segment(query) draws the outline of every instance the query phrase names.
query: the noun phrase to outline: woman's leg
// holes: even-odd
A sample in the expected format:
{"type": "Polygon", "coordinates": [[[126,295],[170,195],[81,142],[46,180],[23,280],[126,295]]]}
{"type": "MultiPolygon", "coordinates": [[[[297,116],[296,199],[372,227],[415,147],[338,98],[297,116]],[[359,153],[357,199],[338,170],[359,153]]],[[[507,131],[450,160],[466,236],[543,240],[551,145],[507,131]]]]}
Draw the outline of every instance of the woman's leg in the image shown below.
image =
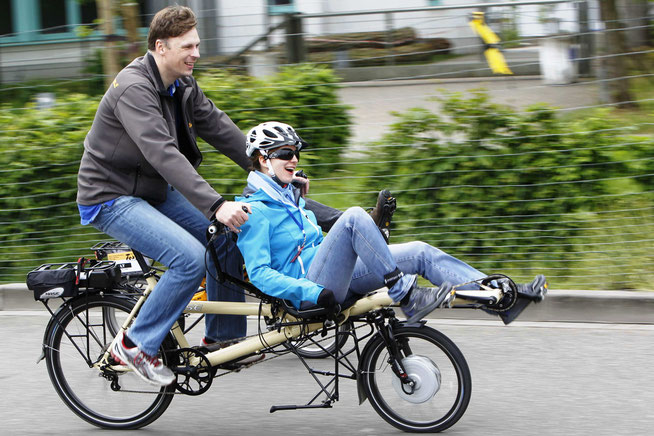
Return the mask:
{"type": "MultiPolygon", "coordinates": [[[[446,281],[454,284],[458,284],[482,278],[486,275],[460,260],[424,242],[415,241],[407,243],[390,245],[389,249],[400,270],[406,274],[416,274],[422,276],[438,287],[446,281]]],[[[384,286],[383,281],[379,280],[376,274],[368,268],[364,262],[357,262],[353,274],[350,288],[354,293],[365,294],[384,286]]],[[[388,293],[394,301],[399,301],[406,295],[392,290],[388,293]]],[[[479,289],[474,283],[463,287],[460,289],[479,289]]]]}
{"type": "Polygon", "coordinates": [[[306,277],[310,280],[323,286],[333,291],[338,302],[343,302],[349,294],[350,284],[355,267],[358,261],[366,265],[371,274],[382,284],[387,283],[398,293],[406,294],[415,281],[415,277],[406,275],[397,278],[398,266],[376,225],[370,216],[361,208],[355,207],[347,210],[336,222],[321,244],[319,249],[310,266],[306,277]]]}
{"type": "MultiPolygon", "coordinates": [[[[129,338],[144,352],[151,355],[156,355],[161,343],[196,291],[204,276],[204,247],[196,238],[168,217],[142,199],[129,196],[125,196],[117,198],[112,206],[104,206],[92,224],[101,231],[165,265],[167,269],[142,307],[138,316],[128,331],[129,338]]],[[[169,207],[174,208],[174,199],[166,199],[169,207]]]]}

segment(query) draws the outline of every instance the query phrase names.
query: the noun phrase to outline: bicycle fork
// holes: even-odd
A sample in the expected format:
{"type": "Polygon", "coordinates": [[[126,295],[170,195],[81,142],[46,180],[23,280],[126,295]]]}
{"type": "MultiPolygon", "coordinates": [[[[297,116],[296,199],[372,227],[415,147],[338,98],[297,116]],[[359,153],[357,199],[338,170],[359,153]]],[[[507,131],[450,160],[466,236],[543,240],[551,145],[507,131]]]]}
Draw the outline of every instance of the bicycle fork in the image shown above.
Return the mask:
{"type": "MultiPolygon", "coordinates": [[[[416,382],[407,373],[402,362],[403,356],[402,351],[405,355],[410,354],[410,350],[404,349],[400,350],[400,345],[395,338],[393,330],[393,321],[385,322],[386,316],[380,311],[374,315],[373,322],[383,341],[388,352],[388,357],[387,361],[393,373],[398,377],[402,384],[403,391],[408,394],[412,394],[416,386],[416,382]]],[[[409,346],[406,343],[403,348],[409,346]]]]}

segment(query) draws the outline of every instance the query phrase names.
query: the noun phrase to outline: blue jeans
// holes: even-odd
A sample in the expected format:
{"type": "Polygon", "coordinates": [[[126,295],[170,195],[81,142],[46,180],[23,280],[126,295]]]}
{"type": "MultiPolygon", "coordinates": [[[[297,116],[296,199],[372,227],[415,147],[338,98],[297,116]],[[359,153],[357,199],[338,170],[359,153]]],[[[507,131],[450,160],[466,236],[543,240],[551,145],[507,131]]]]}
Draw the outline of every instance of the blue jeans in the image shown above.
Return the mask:
{"type": "MultiPolygon", "coordinates": [[[[337,301],[341,303],[353,294],[366,294],[384,286],[384,276],[398,268],[405,274],[402,278],[389,289],[389,295],[395,302],[399,302],[413,286],[416,274],[422,276],[437,286],[446,281],[457,284],[485,277],[484,274],[465,263],[428,244],[417,241],[401,244],[387,245],[370,215],[361,208],[355,207],[347,210],[336,222],[321,244],[307,272],[307,278],[333,291],[337,301]]],[[[475,284],[461,288],[478,289],[475,284]]]]}
{"type": "MultiPolygon", "coordinates": [[[[99,230],[163,264],[167,269],[142,307],[138,316],[128,331],[129,338],[138,345],[141,350],[151,355],[155,354],[174,323],[179,317],[205,277],[206,265],[215,277],[215,270],[211,256],[205,253],[205,233],[210,221],[176,190],[169,187],[166,200],[162,204],[152,205],[139,197],[121,196],[110,206],[103,206],[101,211],[91,224],[99,230]]],[[[206,337],[213,340],[230,339],[246,335],[246,320],[244,316],[207,315],[205,325],[206,337]]],[[[242,276],[242,258],[235,244],[223,237],[217,240],[215,244],[221,266],[230,275],[242,276]]],[[[241,289],[219,284],[207,274],[207,292],[209,300],[244,301],[244,295],[241,289]]]]}

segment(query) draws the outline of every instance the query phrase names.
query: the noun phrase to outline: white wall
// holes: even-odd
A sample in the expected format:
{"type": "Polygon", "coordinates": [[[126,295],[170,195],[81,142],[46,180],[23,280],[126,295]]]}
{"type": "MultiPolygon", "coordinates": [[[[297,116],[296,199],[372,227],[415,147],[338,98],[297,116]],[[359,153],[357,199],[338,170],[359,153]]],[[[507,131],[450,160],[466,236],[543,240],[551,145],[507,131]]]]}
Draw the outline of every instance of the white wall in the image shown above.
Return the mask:
{"type": "MultiPolygon", "coordinates": [[[[266,30],[266,22],[277,23],[282,18],[278,16],[265,17],[265,0],[216,0],[221,5],[217,8],[221,16],[217,18],[221,36],[219,47],[220,53],[232,53],[245,46],[266,30]]],[[[469,17],[473,9],[453,9],[432,11],[393,13],[391,17],[393,28],[412,27],[416,30],[419,37],[443,37],[451,40],[458,52],[465,52],[478,50],[474,46],[478,41],[468,25],[469,17]]],[[[537,37],[560,32],[577,32],[577,12],[573,2],[549,6],[524,6],[504,8],[492,8],[487,11],[489,19],[505,16],[515,18],[519,32],[522,37],[537,37]],[[546,22],[545,18],[553,19],[546,22]]],[[[309,37],[327,34],[385,30],[387,27],[386,14],[368,14],[347,16],[316,18],[306,18],[303,23],[305,35],[309,37]]],[[[419,8],[429,6],[428,0],[405,0],[401,2],[394,0],[295,0],[296,10],[305,14],[409,8],[419,8]]],[[[472,0],[443,0],[440,6],[453,6],[470,4],[472,0]]],[[[272,39],[273,44],[284,42],[280,31],[272,39]]]]}

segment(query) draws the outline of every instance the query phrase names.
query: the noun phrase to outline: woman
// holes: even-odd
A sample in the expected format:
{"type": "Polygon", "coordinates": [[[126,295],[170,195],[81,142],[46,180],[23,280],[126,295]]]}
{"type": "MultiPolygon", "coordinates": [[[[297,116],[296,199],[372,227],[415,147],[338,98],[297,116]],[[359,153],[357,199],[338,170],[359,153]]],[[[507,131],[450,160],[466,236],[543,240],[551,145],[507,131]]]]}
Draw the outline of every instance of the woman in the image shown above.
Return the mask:
{"type": "MultiPolygon", "coordinates": [[[[267,294],[288,300],[299,309],[314,304],[330,306],[343,302],[353,294],[365,294],[385,286],[389,288],[389,295],[402,309],[410,322],[415,322],[443,304],[448,299],[453,283],[463,283],[486,277],[482,273],[463,262],[423,242],[387,245],[381,233],[369,214],[359,207],[350,208],[339,218],[324,239],[312,212],[304,209],[304,199],[298,195],[291,182],[296,171],[301,149],[307,145],[288,124],[268,121],[251,129],[246,138],[246,154],[251,158],[254,170],[249,173],[247,190],[255,193],[235,200],[249,203],[252,212],[248,220],[241,226],[237,244],[244,258],[249,277],[252,283],[267,294]],[[417,273],[439,287],[435,288],[417,286],[417,273]]],[[[544,287],[544,283],[533,283],[529,285],[544,287]]],[[[470,289],[478,289],[473,283],[470,289]]]]}

